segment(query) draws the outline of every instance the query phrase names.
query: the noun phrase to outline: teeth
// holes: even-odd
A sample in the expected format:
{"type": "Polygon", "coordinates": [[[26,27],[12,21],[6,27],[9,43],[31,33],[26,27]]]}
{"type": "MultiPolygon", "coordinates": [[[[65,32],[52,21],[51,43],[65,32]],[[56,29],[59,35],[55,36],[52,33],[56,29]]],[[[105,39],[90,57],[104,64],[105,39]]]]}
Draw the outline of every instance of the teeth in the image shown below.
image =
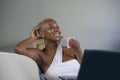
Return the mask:
{"type": "Polygon", "coordinates": [[[55,36],[59,36],[58,32],[56,35],[55,33],[55,36]]]}

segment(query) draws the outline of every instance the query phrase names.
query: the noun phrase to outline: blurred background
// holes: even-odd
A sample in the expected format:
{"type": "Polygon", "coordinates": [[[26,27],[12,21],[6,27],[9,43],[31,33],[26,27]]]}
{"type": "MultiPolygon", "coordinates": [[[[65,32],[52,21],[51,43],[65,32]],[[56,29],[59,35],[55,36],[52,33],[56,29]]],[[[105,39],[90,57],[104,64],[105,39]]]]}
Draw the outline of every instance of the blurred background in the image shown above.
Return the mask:
{"type": "Polygon", "coordinates": [[[28,38],[33,27],[39,23],[39,22],[45,18],[52,18],[56,20],[61,30],[64,37],[62,44],[66,45],[65,44],[66,38],[71,36],[76,38],[80,43],[81,47],[83,51],[86,49],[92,49],[111,50],[119,50],[120,48],[120,35],[119,37],[120,31],[120,0],[0,0],[0,51],[3,52],[14,52],[14,48],[17,43],[24,39],[28,38]]]}

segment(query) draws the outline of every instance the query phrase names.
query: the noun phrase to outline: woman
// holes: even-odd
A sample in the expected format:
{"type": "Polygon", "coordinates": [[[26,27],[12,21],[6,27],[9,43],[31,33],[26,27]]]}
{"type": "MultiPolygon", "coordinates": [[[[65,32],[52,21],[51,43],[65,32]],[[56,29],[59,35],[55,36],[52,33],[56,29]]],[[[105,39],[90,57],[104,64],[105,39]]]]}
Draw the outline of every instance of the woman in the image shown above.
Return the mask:
{"type": "Polygon", "coordinates": [[[32,29],[32,30],[30,35],[31,36],[17,44],[15,50],[16,53],[25,55],[31,58],[35,61],[42,72],[45,76],[47,80],[57,80],[59,76],[77,76],[79,69],[82,58],[82,52],[80,48],[79,42],[78,41],[74,39],[70,39],[69,42],[70,48],[64,47],[60,45],[59,44],[59,43],[61,39],[61,32],[59,26],[58,26],[56,21],[50,18],[48,18],[42,21],[36,26],[32,29]],[[37,45],[37,48],[29,48],[28,46],[36,40],[40,38],[41,40],[42,38],[42,49],[41,46],[37,45]],[[38,35],[36,35],[36,31],[38,31],[38,35]]]}

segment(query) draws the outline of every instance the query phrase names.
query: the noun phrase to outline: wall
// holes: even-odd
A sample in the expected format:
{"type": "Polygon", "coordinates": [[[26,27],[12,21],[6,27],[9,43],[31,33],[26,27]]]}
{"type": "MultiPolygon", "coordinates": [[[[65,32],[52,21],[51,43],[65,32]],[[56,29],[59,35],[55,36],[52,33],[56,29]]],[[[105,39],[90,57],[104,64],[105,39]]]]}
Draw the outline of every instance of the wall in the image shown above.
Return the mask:
{"type": "Polygon", "coordinates": [[[1,0],[0,3],[0,51],[3,51],[14,52],[14,48],[17,43],[24,39],[28,37],[31,30],[37,23],[43,19],[48,17],[53,18],[57,21],[62,31],[62,35],[64,35],[64,39],[65,38],[69,36],[74,36],[80,42],[82,50],[87,49],[95,49],[114,50],[119,50],[120,48],[120,36],[119,38],[120,31],[119,33],[120,25],[120,0],[1,0]]]}

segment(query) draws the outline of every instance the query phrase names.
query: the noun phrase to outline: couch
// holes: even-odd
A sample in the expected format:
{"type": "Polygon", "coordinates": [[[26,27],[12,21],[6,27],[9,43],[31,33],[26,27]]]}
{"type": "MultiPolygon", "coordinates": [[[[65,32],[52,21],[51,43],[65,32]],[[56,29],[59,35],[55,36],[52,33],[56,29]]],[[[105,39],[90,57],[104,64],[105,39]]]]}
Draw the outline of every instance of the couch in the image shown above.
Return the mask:
{"type": "Polygon", "coordinates": [[[36,63],[30,58],[26,56],[17,54],[15,53],[4,52],[0,52],[0,80],[40,80],[39,73],[39,69],[36,63]]]}

